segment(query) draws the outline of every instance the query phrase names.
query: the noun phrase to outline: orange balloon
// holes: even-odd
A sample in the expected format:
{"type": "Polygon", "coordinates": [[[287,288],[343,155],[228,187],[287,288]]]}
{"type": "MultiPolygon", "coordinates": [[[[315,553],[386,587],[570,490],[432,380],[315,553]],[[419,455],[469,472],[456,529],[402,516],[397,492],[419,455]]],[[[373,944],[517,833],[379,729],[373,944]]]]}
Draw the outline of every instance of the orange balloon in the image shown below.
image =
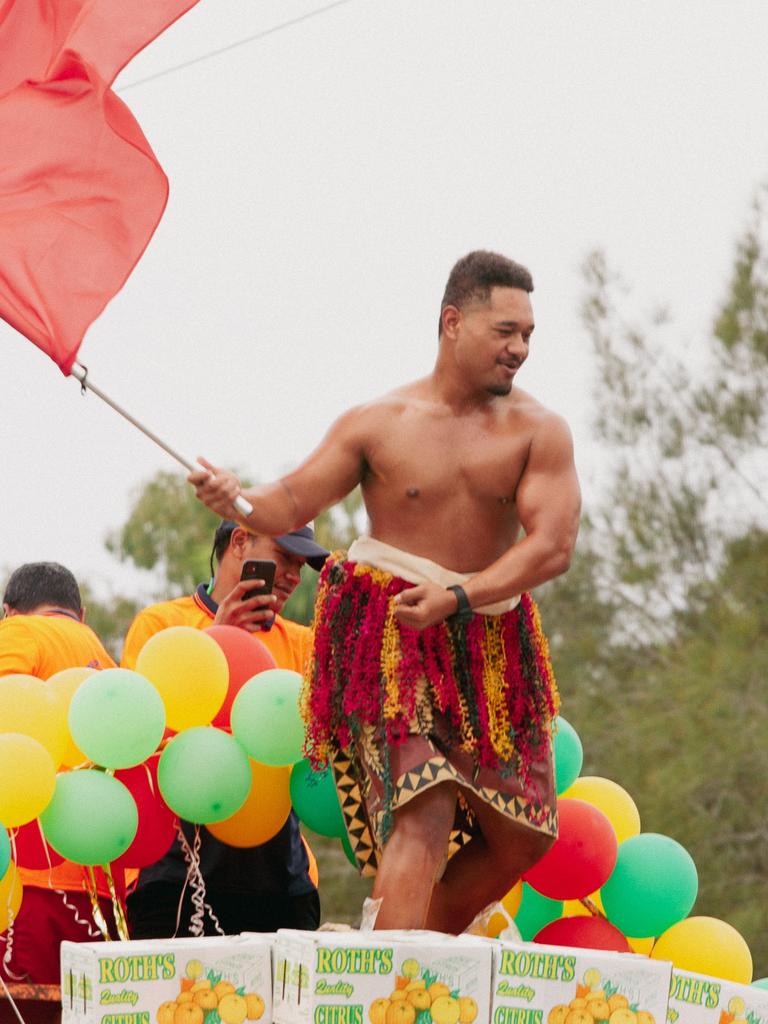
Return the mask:
{"type": "Polygon", "coordinates": [[[252,778],[251,788],[244,804],[233,816],[220,822],[207,824],[206,828],[219,840],[229,845],[242,848],[257,846],[273,838],[286,822],[291,809],[289,783],[292,766],[268,766],[250,759],[252,778]]]}
{"type": "Polygon", "coordinates": [[[488,921],[485,934],[489,937],[494,938],[498,937],[501,932],[509,926],[510,922],[506,914],[498,912],[492,913],[488,921]]]}
{"type": "Polygon", "coordinates": [[[520,907],[522,899],[523,887],[522,879],[519,879],[518,881],[501,900],[502,905],[511,918],[514,918],[520,907]]]}
{"type": "Polygon", "coordinates": [[[0,881],[0,934],[8,928],[9,923],[17,916],[22,900],[22,883],[15,863],[11,861],[5,874],[0,881]]]}
{"type": "MultiPolygon", "coordinates": [[[[75,667],[65,669],[56,673],[47,680],[47,684],[62,703],[64,708],[65,720],[68,715],[69,707],[74,694],[82,682],[94,673],[96,669],[84,667],[75,667]]],[[[67,741],[61,763],[69,768],[85,763],[89,760],[76,745],[67,726],[67,741]]]]}

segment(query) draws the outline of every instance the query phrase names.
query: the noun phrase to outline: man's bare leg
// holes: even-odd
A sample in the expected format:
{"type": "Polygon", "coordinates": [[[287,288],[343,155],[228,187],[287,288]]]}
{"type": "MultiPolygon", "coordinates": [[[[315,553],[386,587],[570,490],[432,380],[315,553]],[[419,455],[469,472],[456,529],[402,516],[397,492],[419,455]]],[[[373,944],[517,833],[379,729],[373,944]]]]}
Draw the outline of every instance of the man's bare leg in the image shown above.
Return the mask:
{"type": "Polygon", "coordinates": [[[457,788],[453,783],[444,782],[426,789],[395,811],[393,829],[382,854],[372,893],[374,899],[383,899],[376,921],[375,928],[424,928],[435,880],[443,865],[456,810],[457,788]]]}
{"type": "Polygon", "coordinates": [[[540,859],[553,843],[553,838],[506,818],[470,792],[462,792],[475,813],[481,834],[451,858],[442,879],[435,885],[426,921],[426,928],[456,934],[464,930],[478,912],[490,903],[504,896],[525,871],[540,859]]]}

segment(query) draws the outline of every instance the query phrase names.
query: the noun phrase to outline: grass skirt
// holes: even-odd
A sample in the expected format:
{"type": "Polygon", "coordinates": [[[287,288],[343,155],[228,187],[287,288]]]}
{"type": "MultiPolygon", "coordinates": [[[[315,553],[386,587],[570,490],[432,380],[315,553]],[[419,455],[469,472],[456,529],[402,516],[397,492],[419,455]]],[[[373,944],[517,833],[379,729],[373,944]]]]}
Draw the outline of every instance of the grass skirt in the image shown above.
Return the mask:
{"type": "MultiPolygon", "coordinates": [[[[378,856],[391,831],[393,810],[427,787],[449,780],[478,795],[501,813],[552,836],[557,830],[550,727],[558,706],[558,695],[535,601],[524,593],[517,608],[500,616],[474,615],[467,624],[449,620],[419,631],[398,624],[393,597],[414,584],[369,566],[347,561],[338,552],[328,559],[319,583],[314,626],[314,646],[302,693],[302,708],[307,730],[306,753],[315,767],[332,765],[351,845],[364,874],[375,873],[378,856]]],[[[476,834],[471,809],[460,795],[450,854],[476,834]]]]}

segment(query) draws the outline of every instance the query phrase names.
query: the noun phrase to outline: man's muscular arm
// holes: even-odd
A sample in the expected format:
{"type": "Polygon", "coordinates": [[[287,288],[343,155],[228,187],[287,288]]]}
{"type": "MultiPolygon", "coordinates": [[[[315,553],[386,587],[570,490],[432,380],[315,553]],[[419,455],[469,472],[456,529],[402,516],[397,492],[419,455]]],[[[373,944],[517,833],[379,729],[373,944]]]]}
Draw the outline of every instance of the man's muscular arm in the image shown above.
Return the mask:
{"type": "MultiPolygon", "coordinates": [[[[464,587],[471,606],[475,608],[494,603],[531,589],[567,570],[575,544],[580,508],[580,492],[574,464],[571,435],[564,421],[549,413],[533,436],[526,466],[516,489],[516,508],[525,537],[489,566],[471,578],[464,587]]],[[[457,611],[457,597],[452,593],[430,582],[402,592],[397,599],[397,618],[405,625],[420,629],[439,621],[457,611]]]]}
{"type": "Polygon", "coordinates": [[[361,481],[364,469],[363,432],[365,413],[362,407],[347,412],[334,423],[319,446],[296,470],[277,481],[243,490],[235,474],[214,466],[202,458],[198,460],[204,468],[189,474],[188,480],[194,487],[198,498],[221,517],[235,520],[256,533],[277,536],[302,526],[313,519],[322,511],[346,495],[361,481]],[[233,501],[241,492],[254,508],[253,513],[245,518],[234,509],[233,501]]]}
{"type": "Polygon", "coordinates": [[[581,503],[579,486],[574,465],[572,440],[568,427],[560,417],[549,414],[546,420],[534,434],[526,466],[517,487],[515,500],[518,516],[526,536],[492,564],[472,578],[464,588],[473,607],[483,606],[527,591],[565,572],[569,567],[576,540],[581,503]]]}

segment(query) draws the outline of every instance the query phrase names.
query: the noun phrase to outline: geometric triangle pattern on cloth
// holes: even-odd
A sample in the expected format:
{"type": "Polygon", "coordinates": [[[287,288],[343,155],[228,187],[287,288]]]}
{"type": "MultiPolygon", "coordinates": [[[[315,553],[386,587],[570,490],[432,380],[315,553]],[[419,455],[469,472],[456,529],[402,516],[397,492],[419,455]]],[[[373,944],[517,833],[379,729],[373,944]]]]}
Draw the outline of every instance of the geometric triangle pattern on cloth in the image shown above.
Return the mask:
{"type": "MultiPolygon", "coordinates": [[[[438,754],[405,772],[395,781],[392,806],[395,810],[426,789],[446,781],[454,782],[460,787],[456,818],[449,840],[448,853],[449,858],[470,842],[478,830],[473,812],[461,794],[461,789],[470,790],[502,815],[534,829],[552,835],[557,835],[557,808],[547,808],[545,818],[541,820],[542,807],[539,801],[506,794],[490,787],[478,785],[463,775],[443,756],[438,754]]],[[[378,841],[382,815],[377,816],[379,820],[371,820],[366,807],[361,779],[365,774],[364,768],[349,751],[337,751],[332,759],[332,766],[342,812],[350,843],[363,877],[372,877],[376,874],[381,847],[378,841]]]]}
{"type": "Polygon", "coordinates": [[[337,751],[332,758],[331,762],[342,813],[350,844],[363,877],[375,877],[378,865],[377,853],[353,760],[346,752],[337,751]]]}

